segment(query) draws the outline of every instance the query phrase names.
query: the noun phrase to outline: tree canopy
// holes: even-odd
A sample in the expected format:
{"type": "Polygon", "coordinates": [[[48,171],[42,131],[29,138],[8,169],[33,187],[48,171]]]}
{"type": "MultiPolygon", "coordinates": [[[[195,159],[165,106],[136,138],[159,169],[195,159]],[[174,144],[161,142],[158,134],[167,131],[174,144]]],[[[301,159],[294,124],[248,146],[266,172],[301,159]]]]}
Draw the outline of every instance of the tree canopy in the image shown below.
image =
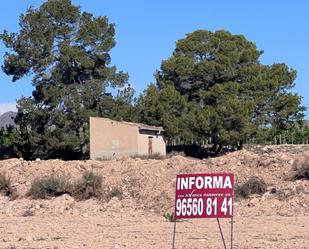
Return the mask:
{"type": "Polygon", "coordinates": [[[2,69],[14,82],[26,76],[31,77],[34,89],[31,97],[23,97],[18,100],[18,113],[15,121],[18,127],[0,131],[0,146],[14,150],[17,154],[27,159],[39,158],[56,158],[73,159],[87,158],[89,154],[89,126],[88,121],[90,116],[106,117],[119,120],[134,121],[163,126],[167,140],[199,145],[206,140],[212,143],[214,152],[219,152],[225,145],[240,148],[246,141],[252,139],[262,142],[296,126],[299,132],[291,140],[302,140],[308,129],[303,129],[301,125],[305,108],[301,104],[301,97],[291,91],[295,84],[296,72],[283,63],[265,65],[259,60],[264,51],[258,50],[255,44],[241,35],[235,35],[223,30],[212,32],[205,30],[198,30],[177,41],[175,50],[170,57],[162,61],[160,69],[155,73],[156,84],[151,84],[137,100],[134,97],[134,90],[128,82],[128,74],[118,70],[111,62],[110,50],[115,46],[115,25],[109,22],[107,16],[95,16],[90,13],[81,11],[80,7],[72,4],[70,0],[47,0],[38,8],[30,7],[20,18],[20,28],[18,32],[2,31],[0,38],[8,50],[5,54],[2,69]]]}
{"type": "Polygon", "coordinates": [[[95,17],[90,13],[81,11],[80,7],[72,5],[70,0],[49,0],[42,4],[38,9],[30,7],[25,14],[20,15],[20,29],[17,33],[3,32],[0,36],[5,45],[10,51],[5,54],[2,69],[8,75],[12,76],[12,80],[16,81],[26,75],[31,76],[34,89],[32,97],[22,98],[18,101],[18,114],[16,120],[20,130],[20,136],[17,143],[20,151],[26,158],[40,157],[44,158],[57,157],[80,157],[87,156],[88,150],[88,116],[117,117],[116,106],[126,110],[127,101],[123,100],[121,92],[127,92],[128,75],[121,71],[117,71],[116,67],[111,64],[111,57],[109,52],[115,45],[115,29],[114,24],[109,23],[108,18],[104,16],[95,17]],[[120,92],[116,101],[107,89],[118,88],[120,92]]]}
{"type": "Polygon", "coordinates": [[[241,35],[235,35],[223,30],[212,32],[204,30],[198,30],[177,41],[176,47],[171,57],[162,61],[161,67],[156,74],[156,86],[152,85],[144,92],[142,106],[139,111],[141,122],[163,125],[169,137],[181,137],[181,140],[186,141],[185,133],[180,132],[180,128],[191,131],[193,137],[203,139],[211,139],[216,150],[220,150],[224,146],[229,145],[241,147],[246,140],[257,134],[258,129],[264,127],[275,127],[279,129],[285,129],[290,122],[302,120],[304,108],[300,105],[302,97],[289,91],[295,84],[296,72],[283,63],[278,63],[271,65],[263,65],[259,59],[263,52],[258,50],[255,44],[247,40],[241,35]],[[167,91],[171,92],[170,97],[165,97],[167,91]],[[159,101],[163,98],[169,101],[159,101]],[[180,112],[174,113],[180,108],[180,112]]]}

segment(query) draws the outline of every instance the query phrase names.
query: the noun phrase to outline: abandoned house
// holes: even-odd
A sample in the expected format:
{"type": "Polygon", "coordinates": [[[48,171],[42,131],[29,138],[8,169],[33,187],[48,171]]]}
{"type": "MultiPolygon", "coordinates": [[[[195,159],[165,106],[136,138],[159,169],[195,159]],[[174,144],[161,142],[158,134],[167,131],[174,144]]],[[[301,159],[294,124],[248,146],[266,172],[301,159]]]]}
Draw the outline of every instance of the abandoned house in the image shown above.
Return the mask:
{"type": "Polygon", "coordinates": [[[163,127],[149,126],[144,124],[125,122],[120,122],[105,118],[90,117],[90,159],[103,159],[116,158],[124,156],[150,156],[154,154],[166,155],[166,147],[162,132],[163,132],[163,127]]]}

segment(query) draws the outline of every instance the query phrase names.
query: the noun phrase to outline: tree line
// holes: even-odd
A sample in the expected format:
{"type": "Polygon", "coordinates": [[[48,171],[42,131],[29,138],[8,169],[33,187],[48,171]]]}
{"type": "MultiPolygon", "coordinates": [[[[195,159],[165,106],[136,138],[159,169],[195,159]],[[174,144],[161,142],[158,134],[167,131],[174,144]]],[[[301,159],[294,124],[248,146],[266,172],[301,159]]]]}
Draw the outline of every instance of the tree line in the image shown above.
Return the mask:
{"type": "Polygon", "coordinates": [[[235,35],[223,30],[216,31],[198,30],[177,41],[176,46],[170,57],[162,61],[161,66],[155,73],[155,83],[149,85],[141,95],[136,97],[127,73],[119,70],[111,62],[110,50],[115,46],[115,25],[109,22],[107,16],[95,16],[90,13],[81,11],[80,7],[72,5],[71,0],[48,0],[38,8],[30,7],[25,14],[20,15],[19,32],[2,31],[0,38],[8,50],[5,54],[2,69],[4,73],[12,77],[13,83],[25,76],[31,76],[34,90],[31,97],[22,97],[17,102],[18,113],[15,119],[16,127],[0,131],[0,147],[5,148],[6,154],[23,157],[27,159],[46,158],[80,159],[89,157],[89,127],[88,120],[90,116],[106,117],[111,119],[145,123],[164,127],[166,140],[198,145],[211,144],[211,150],[217,153],[226,147],[241,148],[247,142],[265,143],[272,142],[276,136],[290,130],[295,132],[294,142],[309,139],[308,127],[304,125],[304,115],[305,107],[301,105],[301,96],[291,91],[295,84],[296,72],[284,63],[265,65],[259,61],[263,51],[258,50],[255,44],[241,35],[235,35]],[[112,95],[111,90],[118,93],[112,95]]]}

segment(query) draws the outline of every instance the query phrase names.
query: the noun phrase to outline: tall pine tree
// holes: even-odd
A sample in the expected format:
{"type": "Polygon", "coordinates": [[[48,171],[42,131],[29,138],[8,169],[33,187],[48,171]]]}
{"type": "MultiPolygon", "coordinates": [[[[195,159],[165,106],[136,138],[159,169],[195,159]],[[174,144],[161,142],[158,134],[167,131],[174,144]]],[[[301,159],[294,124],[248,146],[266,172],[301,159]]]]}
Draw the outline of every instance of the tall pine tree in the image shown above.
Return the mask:
{"type": "Polygon", "coordinates": [[[122,88],[127,86],[128,74],[117,70],[115,66],[111,66],[111,58],[109,52],[115,45],[115,28],[104,15],[96,17],[90,13],[82,12],[79,6],[73,6],[70,0],[48,0],[37,9],[30,7],[25,14],[20,15],[20,29],[18,33],[11,33],[4,31],[0,36],[5,45],[10,51],[5,54],[2,69],[8,75],[12,76],[12,80],[16,81],[26,75],[31,76],[34,89],[32,97],[22,98],[18,101],[18,113],[16,119],[20,135],[17,143],[19,151],[26,158],[52,158],[57,157],[69,159],[87,157],[88,153],[88,116],[102,116],[106,117],[115,116],[115,109],[118,104],[107,90],[111,88],[122,88]]]}
{"type": "Polygon", "coordinates": [[[211,138],[214,145],[213,149],[219,151],[224,146],[234,146],[240,148],[247,139],[255,136],[260,128],[271,127],[278,129],[286,129],[289,123],[302,120],[304,109],[301,105],[301,96],[290,92],[295,84],[296,71],[283,64],[263,65],[259,59],[263,52],[256,49],[255,44],[247,40],[241,35],[233,35],[226,31],[220,31],[212,32],[204,30],[198,30],[177,41],[176,47],[171,57],[162,61],[161,68],[156,74],[156,86],[150,86],[143,96],[139,113],[142,122],[165,125],[168,136],[174,137],[183,136],[187,133],[180,132],[180,126],[184,130],[191,131],[195,141],[211,138]],[[167,89],[174,89],[170,98],[166,97],[168,105],[154,101],[154,91],[157,100],[166,95],[167,89]],[[179,115],[173,115],[174,110],[186,105],[182,111],[178,110],[179,115]],[[168,126],[165,117],[169,118],[168,122],[175,126],[168,126]],[[178,104],[177,99],[185,99],[186,103],[182,101],[178,104]],[[163,109],[164,115],[157,115],[163,109]]]}

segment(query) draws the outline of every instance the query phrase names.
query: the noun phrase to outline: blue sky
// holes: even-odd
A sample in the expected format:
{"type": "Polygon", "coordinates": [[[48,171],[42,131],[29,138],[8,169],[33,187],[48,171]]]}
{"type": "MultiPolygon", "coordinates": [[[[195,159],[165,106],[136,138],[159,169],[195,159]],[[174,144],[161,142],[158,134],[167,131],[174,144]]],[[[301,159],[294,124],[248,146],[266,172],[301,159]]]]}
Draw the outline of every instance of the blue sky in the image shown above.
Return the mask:
{"type": "MultiPolygon", "coordinates": [[[[220,1],[194,0],[190,1],[178,0],[164,1],[160,0],[152,1],[132,0],[128,1],[112,0],[99,1],[73,0],[74,4],[81,5],[82,9],[95,14],[108,16],[110,21],[116,24],[116,38],[117,44],[111,53],[113,63],[120,69],[129,73],[130,81],[138,93],[142,92],[150,82],[154,82],[153,74],[160,66],[161,61],[170,56],[178,39],[183,38],[186,34],[198,29],[215,30],[224,29],[236,34],[243,34],[249,40],[253,41],[260,50],[264,50],[264,54],[261,58],[262,63],[267,64],[278,62],[284,62],[292,68],[297,70],[298,74],[294,91],[303,96],[303,105],[309,107],[309,73],[308,69],[309,51],[309,1],[305,0],[292,1],[268,0],[251,1],[245,0],[224,0],[220,1]]],[[[5,110],[11,109],[17,99],[22,95],[27,96],[31,95],[32,89],[29,77],[14,83],[1,70],[0,75],[0,113],[5,110]]],[[[31,4],[37,7],[44,1],[34,0],[10,0],[1,3],[0,32],[4,29],[17,32],[19,15],[24,12],[31,4]]],[[[0,42],[0,63],[2,64],[5,48],[0,42]]],[[[309,118],[308,110],[305,117],[309,118]]]]}

